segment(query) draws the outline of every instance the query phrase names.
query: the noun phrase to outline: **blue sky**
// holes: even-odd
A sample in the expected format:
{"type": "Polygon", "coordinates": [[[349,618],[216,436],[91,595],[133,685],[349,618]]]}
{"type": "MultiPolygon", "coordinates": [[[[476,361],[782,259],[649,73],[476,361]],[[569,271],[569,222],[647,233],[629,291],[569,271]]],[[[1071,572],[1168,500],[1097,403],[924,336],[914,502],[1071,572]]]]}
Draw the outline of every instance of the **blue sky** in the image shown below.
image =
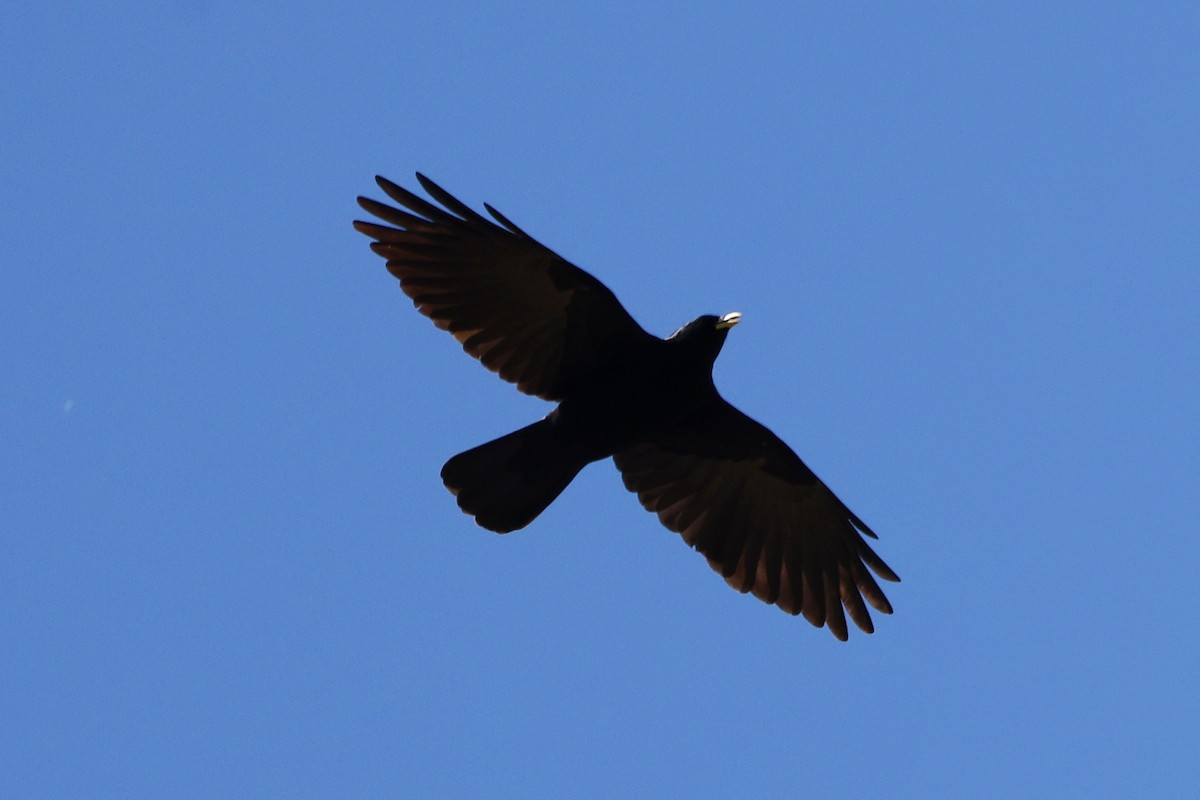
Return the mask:
{"type": "Polygon", "coordinates": [[[196,1],[170,4],[6,4],[0,11],[0,233],[0,415],[0,791],[6,798],[73,797],[1193,796],[1200,783],[1196,636],[1200,446],[1200,13],[1192,3],[691,4],[439,3],[264,6],[196,1]],[[448,456],[540,418],[549,408],[491,376],[414,310],[350,223],[376,172],[408,185],[419,169],[477,208],[484,200],[609,285],[646,329],[663,336],[701,312],[743,311],[714,373],[724,396],[784,438],[881,536],[878,551],[905,579],[889,592],[897,613],[848,643],[732,591],[625,491],[611,462],[593,465],[528,529],[501,537],[475,527],[441,486],[437,471],[448,456]]]}

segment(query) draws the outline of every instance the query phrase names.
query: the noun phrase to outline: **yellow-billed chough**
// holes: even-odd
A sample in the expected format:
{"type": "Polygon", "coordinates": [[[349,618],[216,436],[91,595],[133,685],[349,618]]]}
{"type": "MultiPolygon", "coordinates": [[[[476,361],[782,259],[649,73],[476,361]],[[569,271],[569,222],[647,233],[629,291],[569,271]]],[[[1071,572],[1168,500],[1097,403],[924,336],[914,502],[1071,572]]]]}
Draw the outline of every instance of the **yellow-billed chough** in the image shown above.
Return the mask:
{"type": "Polygon", "coordinates": [[[868,568],[884,580],[900,580],[863,539],[877,537],[777,436],[727,403],[713,387],[712,366],[739,313],[700,316],[664,340],[646,333],[599,280],[553,253],[487,204],[488,220],[418,173],[418,180],[438,206],[380,177],[378,186],[405,210],[359,196],[360,206],[389,225],[355,221],[419,310],[460,342],[466,351],[523,392],[559,403],[543,420],[450,458],[440,474],[461,508],[485,528],[503,533],[526,526],[544,510],[586,464],[612,456],[628,489],[671,530],[680,533],[730,585],[847,639],[846,613],[865,632],[874,630],[864,599],[883,614],[893,609],[868,568]]]}

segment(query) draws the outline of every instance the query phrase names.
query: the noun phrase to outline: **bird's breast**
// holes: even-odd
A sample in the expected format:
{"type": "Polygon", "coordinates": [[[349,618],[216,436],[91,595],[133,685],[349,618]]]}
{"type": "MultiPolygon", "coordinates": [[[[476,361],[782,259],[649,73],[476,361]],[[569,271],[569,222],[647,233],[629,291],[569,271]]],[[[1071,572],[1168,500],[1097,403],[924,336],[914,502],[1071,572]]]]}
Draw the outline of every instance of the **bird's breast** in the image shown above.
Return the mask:
{"type": "Polygon", "coordinates": [[[571,392],[551,415],[552,423],[579,448],[579,452],[590,461],[603,458],[637,443],[660,440],[685,422],[696,409],[716,397],[710,373],[698,376],[682,373],[668,365],[631,365],[611,370],[571,392]]]}

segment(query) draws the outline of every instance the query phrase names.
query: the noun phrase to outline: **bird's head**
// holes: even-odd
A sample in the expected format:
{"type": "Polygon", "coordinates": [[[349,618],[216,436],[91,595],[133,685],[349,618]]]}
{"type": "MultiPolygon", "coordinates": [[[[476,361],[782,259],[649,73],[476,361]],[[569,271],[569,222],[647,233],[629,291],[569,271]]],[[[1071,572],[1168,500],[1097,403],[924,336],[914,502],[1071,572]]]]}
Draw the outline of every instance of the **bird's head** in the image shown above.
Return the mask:
{"type": "Polygon", "coordinates": [[[693,349],[711,364],[719,354],[729,330],[741,320],[741,312],[731,312],[720,316],[714,315],[704,315],[683,326],[668,337],[668,341],[677,342],[682,346],[693,349]]]}

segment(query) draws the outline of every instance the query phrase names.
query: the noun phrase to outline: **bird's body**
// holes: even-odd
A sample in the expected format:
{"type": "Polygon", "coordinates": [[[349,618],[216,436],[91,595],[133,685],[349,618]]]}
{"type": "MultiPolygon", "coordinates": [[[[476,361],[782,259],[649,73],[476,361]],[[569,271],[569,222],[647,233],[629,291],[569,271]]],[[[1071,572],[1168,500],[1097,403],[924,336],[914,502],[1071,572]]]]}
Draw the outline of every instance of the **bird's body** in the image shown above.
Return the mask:
{"type": "Polygon", "coordinates": [[[607,457],[633,444],[658,438],[663,431],[684,423],[718,399],[712,379],[712,366],[729,326],[718,329],[719,320],[706,316],[704,326],[681,330],[680,334],[666,340],[653,339],[618,355],[562,401],[551,415],[554,422],[586,446],[592,461],[607,457]]]}
{"type": "Polygon", "coordinates": [[[713,361],[728,329],[714,327],[720,321],[711,317],[711,324],[684,328],[673,338],[662,340],[651,338],[618,350],[586,375],[545,419],[515,433],[460,454],[449,461],[441,473],[446,484],[458,497],[461,505],[483,526],[502,533],[524,527],[542,511],[583,467],[638,445],[660,440],[665,433],[684,430],[719,401],[711,376],[713,361]]]}
{"type": "Polygon", "coordinates": [[[845,507],[780,439],[721,399],[712,381],[712,366],[740,313],[701,316],[664,340],[643,331],[601,282],[542,246],[490,207],[498,225],[480,216],[421,175],[417,177],[441,208],[379,177],[378,183],[406,211],[359,197],[361,206],[395,227],[356,221],[421,312],[459,339],[465,350],[524,391],[559,403],[544,419],[451,458],[442,470],[443,481],[481,526],[502,533],[527,526],[587,464],[613,456],[627,487],[672,530],[681,533],[731,585],[846,637],[845,610],[864,632],[874,629],[862,599],[887,614],[892,608],[865,566],[887,580],[899,580],[861,537],[875,534],[845,507]]]}

